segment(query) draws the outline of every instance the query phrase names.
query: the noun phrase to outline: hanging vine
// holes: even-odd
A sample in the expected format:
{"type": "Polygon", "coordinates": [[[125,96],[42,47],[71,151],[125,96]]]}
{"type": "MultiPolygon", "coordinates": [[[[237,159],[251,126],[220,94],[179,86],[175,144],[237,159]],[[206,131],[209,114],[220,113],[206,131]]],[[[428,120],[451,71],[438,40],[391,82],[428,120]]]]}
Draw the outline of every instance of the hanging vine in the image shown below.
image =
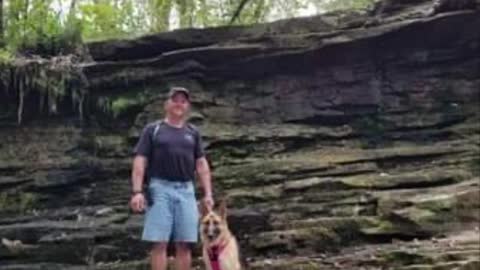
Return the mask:
{"type": "Polygon", "coordinates": [[[34,96],[38,100],[38,106],[33,106],[37,111],[32,112],[41,114],[54,115],[59,113],[59,104],[65,100],[65,97],[71,97],[71,103],[74,107],[73,110],[81,120],[83,117],[85,96],[87,95],[88,82],[82,71],[81,66],[72,54],[66,56],[58,56],[47,59],[38,57],[30,58],[17,58],[9,63],[2,63],[2,70],[0,73],[0,84],[4,90],[4,94],[8,97],[13,97],[16,101],[16,121],[19,125],[23,122],[25,111],[34,109],[26,107],[26,98],[34,96]]]}

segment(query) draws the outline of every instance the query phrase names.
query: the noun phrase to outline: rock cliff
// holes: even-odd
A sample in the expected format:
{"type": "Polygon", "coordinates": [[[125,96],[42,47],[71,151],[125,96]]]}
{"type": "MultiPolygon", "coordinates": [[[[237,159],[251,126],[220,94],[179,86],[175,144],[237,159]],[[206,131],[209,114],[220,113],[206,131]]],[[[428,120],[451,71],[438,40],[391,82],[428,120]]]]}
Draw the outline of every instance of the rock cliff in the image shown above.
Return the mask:
{"type": "MultiPolygon", "coordinates": [[[[127,207],[132,148],[144,124],[160,118],[168,86],[183,85],[193,92],[192,122],[201,129],[214,176],[215,195],[229,197],[229,221],[251,269],[441,269],[476,269],[480,264],[478,224],[480,220],[480,111],[480,13],[478,1],[446,1],[441,5],[428,0],[382,1],[374,10],[330,13],[315,17],[291,19],[253,26],[179,30],[130,40],[116,40],[87,44],[92,61],[75,64],[85,77],[85,98],[78,104],[66,98],[47,116],[26,106],[21,126],[12,115],[0,118],[0,239],[0,269],[147,269],[147,246],[139,241],[142,217],[130,213],[127,207]],[[82,109],[71,109],[75,103],[82,109]]],[[[6,109],[16,103],[16,95],[0,90],[0,105],[6,109]]],[[[38,104],[33,96],[25,104],[38,104]]]]}

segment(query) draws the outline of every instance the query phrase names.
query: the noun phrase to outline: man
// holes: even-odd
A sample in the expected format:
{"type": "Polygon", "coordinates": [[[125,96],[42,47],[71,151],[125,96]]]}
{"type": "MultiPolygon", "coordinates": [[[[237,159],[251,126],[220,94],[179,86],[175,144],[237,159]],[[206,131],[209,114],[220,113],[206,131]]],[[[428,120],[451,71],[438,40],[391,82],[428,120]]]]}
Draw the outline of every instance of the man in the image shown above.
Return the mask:
{"type": "Polygon", "coordinates": [[[206,159],[199,131],[191,124],[185,123],[190,107],[190,93],[186,88],[174,87],[170,91],[164,105],[165,117],[162,121],[148,124],[144,129],[134,151],[134,157],[132,173],[132,184],[133,192],[130,203],[132,210],[139,213],[146,209],[142,240],[152,242],[151,259],[152,270],[165,270],[167,266],[167,246],[169,241],[174,241],[176,252],[176,270],[189,270],[191,265],[191,255],[190,244],[196,243],[198,238],[198,225],[199,215],[194,190],[193,180],[196,172],[204,192],[204,200],[209,208],[213,207],[210,169],[206,159]],[[143,180],[147,169],[149,180],[148,186],[149,204],[145,198],[143,188],[143,180]]]}

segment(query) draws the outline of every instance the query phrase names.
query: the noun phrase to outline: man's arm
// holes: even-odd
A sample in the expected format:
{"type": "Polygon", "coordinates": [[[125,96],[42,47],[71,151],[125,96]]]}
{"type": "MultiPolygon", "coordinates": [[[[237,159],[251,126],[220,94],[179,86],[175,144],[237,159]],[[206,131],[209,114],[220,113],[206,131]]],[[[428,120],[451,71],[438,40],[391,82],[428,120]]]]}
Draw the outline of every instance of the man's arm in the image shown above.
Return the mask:
{"type": "Polygon", "coordinates": [[[207,160],[204,156],[202,157],[197,159],[196,164],[196,169],[199,179],[201,185],[203,189],[205,198],[207,199],[207,198],[211,199],[212,198],[212,194],[211,175],[210,168],[207,160]]]}
{"type": "Polygon", "coordinates": [[[152,144],[151,141],[151,133],[153,125],[146,125],[141,134],[140,138],[135,147],[133,151],[134,155],[133,166],[132,164],[131,182],[133,195],[130,201],[131,208],[136,212],[144,211],[145,206],[145,200],[144,196],[142,192],[143,186],[143,181],[148,162],[148,159],[151,155],[152,144]]]}
{"type": "Polygon", "coordinates": [[[143,182],[145,171],[147,164],[147,157],[140,155],[135,155],[133,163],[131,182],[132,180],[132,189],[133,195],[130,200],[130,206],[134,212],[142,212],[145,208],[145,200],[144,195],[142,192],[143,182]]]}
{"type": "Polygon", "coordinates": [[[137,193],[142,191],[143,187],[143,181],[145,173],[145,170],[147,166],[147,158],[144,156],[140,155],[136,155],[134,158],[131,178],[132,182],[132,192],[137,193]]]}
{"type": "Polygon", "coordinates": [[[204,202],[208,209],[212,211],[214,204],[212,192],[211,174],[210,169],[208,162],[206,158],[201,136],[197,131],[196,144],[194,152],[195,160],[196,160],[195,169],[197,174],[204,193],[204,202]]]}

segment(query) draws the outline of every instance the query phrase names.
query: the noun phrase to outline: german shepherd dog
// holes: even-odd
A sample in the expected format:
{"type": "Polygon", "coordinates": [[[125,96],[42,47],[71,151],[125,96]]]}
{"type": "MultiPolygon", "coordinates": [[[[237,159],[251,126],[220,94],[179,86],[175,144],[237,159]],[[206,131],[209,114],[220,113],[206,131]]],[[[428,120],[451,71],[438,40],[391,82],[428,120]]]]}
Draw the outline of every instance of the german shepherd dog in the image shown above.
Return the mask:
{"type": "Polygon", "coordinates": [[[228,227],[226,201],[221,201],[217,211],[209,211],[203,202],[201,202],[200,209],[201,216],[200,223],[200,234],[203,250],[203,260],[207,270],[240,270],[242,269],[240,261],[238,245],[236,238],[232,234],[228,227]]]}

